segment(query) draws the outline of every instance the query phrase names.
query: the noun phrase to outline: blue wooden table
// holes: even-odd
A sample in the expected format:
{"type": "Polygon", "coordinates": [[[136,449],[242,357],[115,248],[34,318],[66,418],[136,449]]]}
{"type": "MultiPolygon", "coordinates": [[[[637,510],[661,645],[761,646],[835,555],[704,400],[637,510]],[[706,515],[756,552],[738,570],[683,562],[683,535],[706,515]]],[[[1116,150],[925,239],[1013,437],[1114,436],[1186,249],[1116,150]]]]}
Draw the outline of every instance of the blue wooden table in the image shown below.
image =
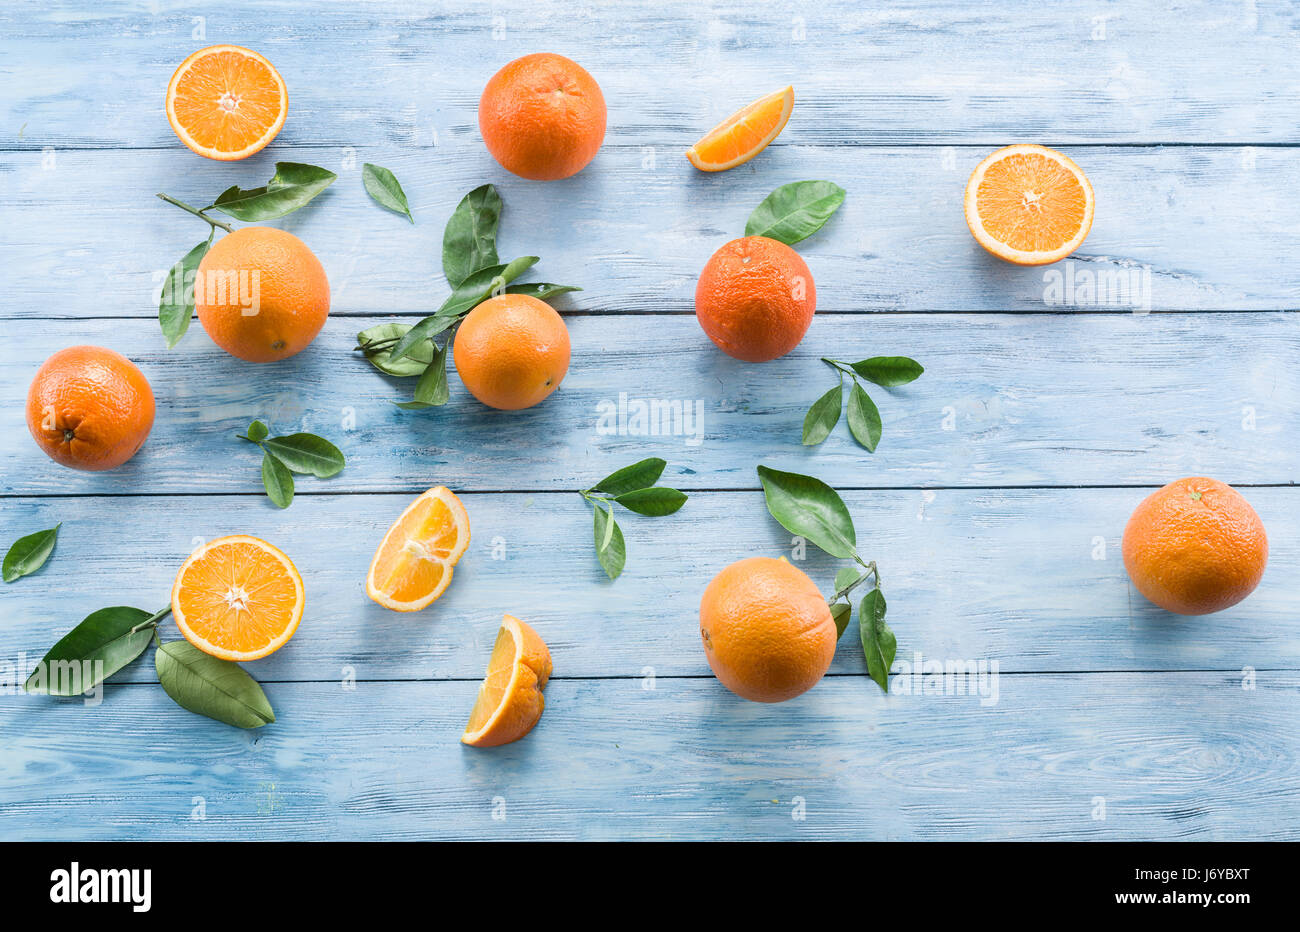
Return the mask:
{"type": "MultiPolygon", "coordinates": [[[[4,542],[62,521],[57,554],[39,574],[0,588],[0,837],[27,839],[459,838],[1300,839],[1300,625],[1296,435],[1300,432],[1300,132],[1295,121],[1300,7],[1286,2],[971,4],[962,0],[892,3],[484,3],[120,2],[113,0],[0,7],[0,437],[4,542]],[[195,542],[240,531],[269,539],[293,556],[307,583],[307,615],[290,645],[248,668],[265,686],[279,721],[250,733],[182,712],[161,692],[148,656],[114,678],[97,707],[13,689],[48,646],[93,608],[122,603],[157,609],[195,542]],[[741,702],[711,677],[698,639],[698,597],[712,574],[741,556],[790,553],[791,540],[765,512],[756,463],[818,475],[844,493],[869,557],[880,562],[900,647],[891,695],[869,682],[853,625],[818,687],[778,707],[741,702]],[[378,374],[352,353],[356,331],[382,320],[415,320],[446,296],[438,261],[443,224],[462,193],[490,181],[503,193],[502,254],[540,254],[540,277],[586,288],[556,301],[570,325],[574,361],[561,390],[536,409],[508,415],[479,406],[454,378],[448,407],[419,414],[394,408],[411,387],[378,374]],[[153,198],[158,190],[198,202],[232,184],[263,184],[277,160],[311,161],[340,173],[330,191],[282,222],[320,256],[333,286],[332,319],[306,353],[260,368],[224,355],[197,326],[169,352],[156,324],[156,287],[203,226],[153,198]],[[829,178],[849,191],[839,215],[800,248],[816,278],[819,312],[801,347],[782,360],[755,367],[721,356],[693,320],[693,285],[704,262],[774,186],[803,178],[829,178]],[[1185,474],[1212,474],[1244,491],[1271,534],[1271,564],[1257,593],[1229,612],[1182,620],[1149,606],[1127,582],[1118,545],[1128,513],[1151,489],[1185,474]],[[507,60],[541,49],[575,57],[601,82],[611,114],[605,146],[589,169],[561,183],[528,183],[499,169],[480,142],[475,110],[483,82],[507,60]],[[140,364],[157,394],[157,423],[142,453],[113,473],[75,473],[50,463],[27,436],[21,401],[41,360],[76,342],[112,346],[140,364]],[[960,205],[967,174],[990,150],[1015,141],[1057,145],[1079,162],[1097,189],[1096,224],[1079,254],[1050,270],[1013,268],[986,255],[967,233],[960,205]],[[174,66],[195,48],[230,41],[260,50],[282,70],[292,102],[284,132],[259,156],[230,165],[204,161],[179,145],[163,114],[162,94],[174,66]],[[444,598],[415,617],[386,612],[364,597],[363,571],[382,532],[414,494],[438,483],[458,491],[472,518],[474,540],[444,598]],[[551,645],[555,669],[542,722],[526,740],[489,752],[457,743],[503,611],[530,621],[551,645]],[[885,438],[872,456],[840,430],[817,449],[798,444],[803,411],[831,384],[820,355],[917,357],[928,372],[908,388],[878,393],[885,438]],[[612,585],[594,560],[589,508],[575,492],[616,467],[653,454],[670,462],[664,481],[692,493],[676,517],[626,520],[628,570],[612,585]],[[339,477],[301,482],[293,507],[279,512],[261,493],[256,453],[234,437],[254,417],[336,439],[349,460],[339,477]],[[749,165],[712,177],[691,169],[681,152],[732,108],[792,82],[795,114],[779,141],[749,165]],[[703,403],[699,433],[642,437],[600,428],[601,405],[621,397],[703,403]],[[410,195],[416,226],[368,201],[359,172],[366,160],[391,167],[410,195]],[[934,669],[982,663],[984,691],[958,695],[934,669]],[[1123,277],[1134,289],[1105,298],[1081,285],[1123,277]]],[[[804,568],[828,582],[835,563],[810,547],[804,568]]]]}

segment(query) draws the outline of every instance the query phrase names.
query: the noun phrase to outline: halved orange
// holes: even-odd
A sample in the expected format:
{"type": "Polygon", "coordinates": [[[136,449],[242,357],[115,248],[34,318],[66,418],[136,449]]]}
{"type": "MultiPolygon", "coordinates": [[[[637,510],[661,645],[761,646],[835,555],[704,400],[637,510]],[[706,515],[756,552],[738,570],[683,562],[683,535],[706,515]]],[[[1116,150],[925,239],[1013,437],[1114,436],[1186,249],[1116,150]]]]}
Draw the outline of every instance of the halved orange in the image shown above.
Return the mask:
{"type": "Polygon", "coordinates": [[[1094,191],[1085,174],[1071,159],[1059,152],[1038,145],[1020,144],[998,149],[979,164],[970,177],[965,194],[965,214],[969,228],[978,243],[995,256],[1020,265],[1039,265],[1055,262],[1076,250],[1088,235],[1094,216],[1094,191]]]}
{"type": "Polygon", "coordinates": [[[216,657],[234,661],[253,660],[273,653],[294,635],[302,616],[305,603],[303,581],[291,560],[279,548],[247,534],[217,538],[194,551],[178,571],[172,591],[172,614],[180,631],[194,646],[216,657]]]}
{"type": "Polygon", "coordinates": [[[541,717],[545,704],[542,692],[553,670],[549,649],[533,628],[507,613],[498,632],[485,679],[480,688],[461,742],[476,747],[491,747],[513,742],[529,733],[541,717]]]}
{"type": "Polygon", "coordinates": [[[183,143],[194,152],[212,159],[229,161],[245,158],[259,151],[274,139],[284,124],[288,108],[287,89],[279,73],[265,57],[248,49],[233,45],[217,45],[194,52],[176,70],[169,83],[166,98],[166,111],[171,126],[183,143]]]}
{"type": "Polygon", "coordinates": [[[444,592],[452,577],[453,568],[470,543],[470,527],[467,513],[458,498],[447,487],[439,486],[426,491],[411,503],[391,526],[374,554],[366,580],[367,595],[377,603],[395,611],[416,611],[427,606],[444,592]]]}
{"type": "Polygon", "coordinates": [[[723,171],[747,162],[768,146],[783,130],[791,115],[794,101],[793,89],[789,86],[781,90],[760,98],[733,114],[713,129],[686,152],[686,156],[697,169],[708,172],[723,171]]]}

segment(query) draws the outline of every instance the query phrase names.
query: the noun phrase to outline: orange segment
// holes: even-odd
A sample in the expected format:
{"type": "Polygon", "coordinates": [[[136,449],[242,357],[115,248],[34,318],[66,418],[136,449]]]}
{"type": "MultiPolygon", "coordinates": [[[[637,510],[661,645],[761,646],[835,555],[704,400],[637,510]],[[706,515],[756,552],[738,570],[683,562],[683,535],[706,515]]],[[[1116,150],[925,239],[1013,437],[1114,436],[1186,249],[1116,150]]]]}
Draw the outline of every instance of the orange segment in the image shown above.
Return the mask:
{"type": "Polygon", "coordinates": [[[236,661],[254,660],[274,652],[292,637],[302,617],[305,602],[303,582],[292,561],[275,546],[252,536],[238,535],[215,539],[192,553],[177,574],[172,593],[172,613],[180,631],[196,647],[216,657],[236,661]]]}
{"type": "Polygon", "coordinates": [[[166,107],[169,123],[183,143],[195,153],[217,160],[238,160],[258,152],[274,139],[284,124],[288,107],[287,90],[279,73],[266,58],[248,49],[232,45],[219,45],[200,50],[189,56],[175,71],[167,88],[166,107]]]}
{"type": "Polygon", "coordinates": [[[366,592],[371,599],[387,608],[398,611],[416,611],[427,606],[444,592],[452,577],[452,568],[464,553],[470,541],[470,527],[467,513],[458,498],[446,487],[439,486],[428,490],[411,503],[388,530],[373,557],[366,580],[366,592]]]}
{"type": "Polygon", "coordinates": [[[980,245],[997,257],[1020,265],[1039,265],[1057,261],[1075,251],[1089,234],[1094,212],[1093,188],[1083,171],[1066,155],[1038,145],[1020,144],[997,150],[977,166],[969,179],[965,195],[965,213],[969,228],[980,245]]]}
{"type": "Polygon", "coordinates": [[[724,171],[749,161],[769,145],[781,132],[790,118],[794,101],[793,88],[789,87],[760,98],[729,117],[713,129],[687,151],[686,156],[697,169],[708,172],[724,171]]]}
{"type": "Polygon", "coordinates": [[[552,664],[548,648],[533,628],[507,613],[498,632],[485,679],[481,686],[462,739],[463,743],[477,747],[496,746],[512,742],[527,735],[540,719],[545,705],[542,692],[552,672],[552,664]]]}

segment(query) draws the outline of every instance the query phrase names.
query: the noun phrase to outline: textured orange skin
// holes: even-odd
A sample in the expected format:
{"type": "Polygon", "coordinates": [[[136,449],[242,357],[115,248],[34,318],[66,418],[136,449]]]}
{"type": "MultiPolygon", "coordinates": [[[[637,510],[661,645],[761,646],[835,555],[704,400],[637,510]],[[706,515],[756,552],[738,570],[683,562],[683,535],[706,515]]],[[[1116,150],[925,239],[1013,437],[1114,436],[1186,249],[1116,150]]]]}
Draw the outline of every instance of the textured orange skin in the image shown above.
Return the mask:
{"type": "Polygon", "coordinates": [[[566,57],[549,53],[534,53],[505,64],[488,82],[479,101],[479,128],[489,152],[506,170],[530,180],[556,180],[572,176],[589,164],[602,144],[606,128],[606,104],[598,84],[586,70],[566,57]]]}
{"type": "Polygon", "coordinates": [[[734,240],[724,245],[708,260],[698,280],[695,298],[697,319],[708,336],[724,353],[747,362],[766,362],[784,355],[798,345],[811,323],[816,304],[815,286],[807,265],[797,253],[787,245],[767,237],[755,236],[734,240]]]}
{"type": "Polygon", "coordinates": [[[547,645],[531,626],[512,616],[504,616],[516,622],[523,637],[519,671],[506,706],[489,730],[471,745],[475,747],[493,747],[513,742],[527,735],[539,721],[545,706],[543,690],[552,672],[552,660],[547,645]]]}
{"type": "Polygon", "coordinates": [[[488,406],[504,410],[519,410],[538,404],[558,388],[567,371],[571,350],[568,332],[561,316],[545,302],[527,295],[504,294],[486,300],[472,310],[460,324],[454,339],[454,363],[464,384],[474,397],[488,406]]]}
{"type": "Polygon", "coordinates": [[[217,241],[200,262],[195,283],[195,306],[200,322],[213,341],[231,355],[253,363],[275,362],[292,356],[308,346],[326,322],[330,305],[330,290],[325,271],[313,252],[295,235],[270,227],[243,227],[217,241]],[[212,277],[245,274],[245,295],[251,293],[253,272],[257,273],[257,314],[246,316],[238,287],[226,289],[223,301],[208,304],[208,299],[223,297],[213,293],[212,277]]]}
{"type": "Polygon", "coordinates": [[[837,638],[836,627],[824,597],[806,574],[783,560],[755,556],[732,564],[717,574],[703,593],[700,610],[701,636],[709,665],[722,684],[742,698],[759,702],[781,702],[797,696],[814,686],[828,670],[834,655],[837,638]]]}
{"type": "Polygon", "coordinates": [[[1268,554],[1267,536],[1258,515],[1244,497],[1223,482],[1203,477],[1190,477],[1174,481],[1143,500],[1134,511],[1124,531],[1122,550],[1126,570],[1139,592],[1156,605],[1181,615],[1202,615],[1224,610],[1243,600],[1256,588],[1265,570],[1268,554]]]}
{"type": "Polygon", "coordinates": [[[26,404],[26,419],[33,438],[46,454],[64,466],[89,471],[113,469],[130,459],[144,443],[155,419],[155,400],[150,386],[142,372],[129,359],[110,349],[93,346],[74,346],[55,353],[44,362],[31,383],[26,404]]]}

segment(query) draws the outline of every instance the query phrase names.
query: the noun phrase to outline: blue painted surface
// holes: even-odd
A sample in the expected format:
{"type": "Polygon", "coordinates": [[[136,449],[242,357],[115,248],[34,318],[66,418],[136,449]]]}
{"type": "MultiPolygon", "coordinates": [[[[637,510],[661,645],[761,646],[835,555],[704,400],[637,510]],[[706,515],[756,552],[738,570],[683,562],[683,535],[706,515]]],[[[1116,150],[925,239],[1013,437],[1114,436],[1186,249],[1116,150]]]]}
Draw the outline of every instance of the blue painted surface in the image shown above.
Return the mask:
{"type": "MultiPolygon", "coordinates": [[[[0,11],[0,394],[0,511],[5,540],[64,521],[58,552],[41,573],[0,589],[0,838],[1300,838],[1300,640],[1297,636],[1297,298],[1300,294],[1300,173],[1291,89],[1300,81],[1294,5],[1030,4],[997,12],[960,2],[709,7],[665,1],[602,6],[246,3],[160,5],[76,2],[56,9],[12,5],[0,11]],[[249,531],[283,546],[306,576],[309,610],[292,644],[248,669],[264,683],[280,720],[251,734],[189,715],[163,696],[147,658],[112,679],[99,706],[3,690],[90,609],[123,601],[156,609],[194,539],[249,531]],[[814,473],[843,490],[871,558],[880,561],[901,651],[893,695],[870,683],[851,627],[826,681],[777,708],[741,702],[712,679],[697,640],[698,595],[716,570],[745,555],[788,551],[790,540],[764,512],[755,463],[814,473]],[[541,407],[512,416],[484,410],[454,382],[446,410],[412,416],[391,407],[411,386],[379,376],[350,351],[357,329],[435,307],[445,292],[436,260],[444,220],[464,190],[492,180],[506,199],[502,252],[541,254],[537,277],[585,286],[556,304],[569,315],[574,361],[562,389],[541,407]],[[151,195],[160,190],[198,200],[231,184],[261,184],[278,158],[323,163],[341,178],[315,205],[283,221],[322,257],[335,292],[330,323],[308,351],[280,365],[251,368],[218,352],[198,327],[168,352],[154,321],[156,279],[202,232],[151,195]],[[746,367],[718,354],[690,316],[697,271],[771,187],[804,177],[830,177],[850,192],[843,211],[801,249],[817,280],[820,314],[799,350],[777,363],[746,367]],[[968,170],[993,147],[1015,141],[1058,143],[1086,168],[1098,192],[1097,223],[1068,274],[1150,273],[1136,302],[1051,301],[1049,277],[989,260],[968,237],[959,206],[968,170]],[[1270,530],[1272,558],[1260,590],[1234,610],[1178,620],[1145,603],[1126,581],[1118,544],[1129,511],[1152,487],[1199,472],[1242,487],[1270,530]],[[539,186],[506,176],[482,149],[474,115],[481,84],[504,61],[543,48],[570,54],[597,75],[610,104],[610,134],[596,162],[574,179],[539,186]],[[158,396],[158,420],[145,450],[123,469],[93,476],[56,468],[29,442],[19,409],[32,373],[49,352],[80,341],[116,347],[142,365],[158,396]],[[289,82],[291,117],[276,144],[244,164],[216,165],[184,151],[167,128],[160,97],[173,66],[195,46],[236,41],[267,53],[289,82]],[[446,597],[415,618],[383,612],[363,596],[362,571],[381,533],[414,493],[438,482],[463,491],[475,538],[446,597]],[[550,643],[556,669],[542,723],[524,742],[484,753],[457,744],[502,611],[530,620],[550,643]],[[874,456],[838,432],[815,451],[797,444],[803,410],[831,383],[817,357],[909,353],[928,366],[920,382],[877,395],[886,431],[874,456]],[[592,556],[589,509],[572,490],[645,455],[662,455],[691,502],[671,519],[627,519],[628,571],[611,585],[592,556]],[[303,480],[292,508],[277,512],[260,493],[256,457],[233,436],[254,416],[336,438],[350,465],[331,481],[303,480]],[[795,116],[777,144],[741,170],[702,178],[679,154],[723,113],[789,80],[797,89],[795,116]],[[703,403],[700,438],[602,432],[598,406],[622,394],[703,403]],[[359,181],[364,160],[393,167],[412,199],[415,227],[369,203],[359,181]],[[906,675],[929,661],[998,665],[979,695],[948,694],[943,677],[906,675]]],[[[826,583],[836,563],[810,552],[805,568],[826,583]]]]}

